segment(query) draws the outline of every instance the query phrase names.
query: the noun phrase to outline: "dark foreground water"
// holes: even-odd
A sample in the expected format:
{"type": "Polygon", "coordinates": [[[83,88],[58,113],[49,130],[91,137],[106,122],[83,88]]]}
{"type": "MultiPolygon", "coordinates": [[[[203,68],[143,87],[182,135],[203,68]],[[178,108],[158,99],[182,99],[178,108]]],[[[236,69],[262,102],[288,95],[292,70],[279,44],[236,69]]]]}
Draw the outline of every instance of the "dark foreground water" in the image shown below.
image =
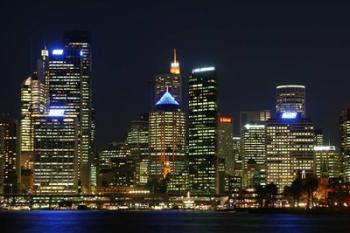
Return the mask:
{"type": "Polygon", "coordinates": [[[172,211],[150,212],[109,212],[87,211],[34,211],[30,212],[0,212],[0,233],[15,232],[34,233],[65,233],[69,232],[96,233],[102,232],[125,233],[207,233],[254,233],[258,232],[287,233],[291,232],[302,233],[319,232],[317,233],[350,232],[350,215],[306,215],[278,214],[256,214],[240,213],[218,212],[192,212],[172,211]]]}

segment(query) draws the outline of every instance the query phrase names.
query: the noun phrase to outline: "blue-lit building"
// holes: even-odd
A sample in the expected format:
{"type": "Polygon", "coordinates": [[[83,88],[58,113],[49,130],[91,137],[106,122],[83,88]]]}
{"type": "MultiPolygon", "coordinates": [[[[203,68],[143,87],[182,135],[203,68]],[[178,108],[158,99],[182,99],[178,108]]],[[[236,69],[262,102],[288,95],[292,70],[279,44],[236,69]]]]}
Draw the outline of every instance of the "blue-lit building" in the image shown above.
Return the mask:
{"type": "Polygon", "coordinates": [[[149,150],[148,179],[150,183],[154,181],[166,183],[166,191],[169,193],[185,193],[188,189],[188,171],[186,155],[185,130],[185,115],[183,111],[181,111],[180,105],[167,89],[155,104],[154,109],[149,116],[149,150]]]}
{"type": "Polygon", "coordinates": [[[290,186],[294,179],[298,176],[305,177],[306,175],[314,173],[314,139],[315,141],[314,125],[311,120],[302,117],[302,113],[292,112],[283,112],[276,114],[276,118],[272,118],[266,122],[266,174],[267,184],[272,182],[278,186],[279,192],[283,192],[285,186],[290,186]]]}
{"type": "Polygon", "coordinates": [[[189,157],[189,174],[190,188],[192,193],[205,194],[214,194],[219,192],[220,186],[218,182],[219,178],[217,171],[218,160],[217,151],[217,138],[218,114],[217,75],[215,67],[202,67],[193,70],[189,78],[189,114],[188,118],[189,136],[189,143],[188,147],[189,157]]]}
{"type": "Polygon", "coordinates": [[[276,87],[276,112],[278,113],[289,112],[295,112],[300,113],[304,118],[306,115],[306,102],[305,98],[306,94],[305,87],[304,85],[280,85],[276,87]]]}
{"type": "Polygon", "coordinates": [[[78,179],[84,193],[92,192],[92,188],[96,186],[96,177],[92,176],[91,170],[96,170],[96,165],[92,162],[94,161],[93,154],[94,130],[94,123],[92,118],[91,93],[91,61],[92,57],[91,52],[91,42],[89,33],[77,31],[69,31],[64,33],[63,39],[64,45],[60,48],[54,48],[49,51],[49,62],[48,67],[49,73],[47,82],[48,100],[50,108],[59,109],[64,109],[66,115],[77,115],[79,136],[78,149],[78,179]]]}

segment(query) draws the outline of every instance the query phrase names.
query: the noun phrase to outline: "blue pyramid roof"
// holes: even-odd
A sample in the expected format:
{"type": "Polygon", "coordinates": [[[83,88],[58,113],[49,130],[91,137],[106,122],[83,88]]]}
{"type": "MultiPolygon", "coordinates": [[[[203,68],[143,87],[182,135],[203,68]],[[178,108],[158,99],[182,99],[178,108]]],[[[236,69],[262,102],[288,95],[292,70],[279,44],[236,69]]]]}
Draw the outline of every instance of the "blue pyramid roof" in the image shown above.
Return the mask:
{"type": "Polygon", "coordinates": [[[171,94],[170,94],[168,90],[167,90],[155,105],[157,106],[162,105],[176,105],[178,106],[179,104],[171,94]]]}

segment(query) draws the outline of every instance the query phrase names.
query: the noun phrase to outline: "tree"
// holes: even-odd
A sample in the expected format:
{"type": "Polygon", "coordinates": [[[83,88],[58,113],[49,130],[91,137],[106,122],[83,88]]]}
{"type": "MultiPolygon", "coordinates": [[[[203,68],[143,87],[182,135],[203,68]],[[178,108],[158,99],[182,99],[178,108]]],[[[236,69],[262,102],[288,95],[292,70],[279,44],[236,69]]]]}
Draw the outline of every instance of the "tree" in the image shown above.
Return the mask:
{"type": "Polygon", "coordinates": [[[301,179],[300,178],[296,178],[292,183],[291,188],[290,186],[290,191],[293,198],[293,206],[295,207],[297,203],[297,207],[299,205],[299,201],[303,191],[303,184],[301,179]]]}
{"type": "Polygon", "coordinates": [[[307,176],[303,181],[303,188],[304,190],[307,194],[307,208],[310,209],[310,203],[312,207],[313,203],[313,194],[317,189],[319,184],[318,181],[317,177],[310,175],[311,176],[307,176]]]}
{"type": "Polygon", "coordinates": [[[260,208],[262,208],[264,203],[264,199],[266,198],[266,191],[265,187],[264,187],[260,185],[259,184],[256,188],[257,198],[257,200],[260,206],[260,208]]]}
{"type": "Polygon", "coordinates": [[[273,208],[274,206],[274,201],[276,194],[277,196],[278,190],[277,185],[272,182],[271,183],[266,185],[265,188],[267,197],[269,201],[272,205],[273,208]]]}

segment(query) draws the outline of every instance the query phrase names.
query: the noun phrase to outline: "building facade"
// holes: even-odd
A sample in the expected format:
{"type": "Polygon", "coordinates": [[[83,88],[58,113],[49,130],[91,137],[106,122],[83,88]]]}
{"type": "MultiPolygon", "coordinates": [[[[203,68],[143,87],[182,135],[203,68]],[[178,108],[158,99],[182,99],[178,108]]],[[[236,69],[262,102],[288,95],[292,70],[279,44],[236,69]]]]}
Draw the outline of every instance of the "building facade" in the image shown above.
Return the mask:
{"type": "Polygon", "coordinates": [[[243,181],[243,187],[253,187],[257,185],[266,185],[265,175],[266,165],[266,136],[265,125],[262,121],[261,123],[246,124],[242,132],[241,140],[241,144],[243,163],[244,174],[243,181]],[[257,180],[259,182],[253,182],[257,180]]]}
{"type": "Polygon", "coordinates": [[[276,111],[277,113],[286,112],[296,112],[300,113],[304,117],[306,116],[305,95],[305,86],[301,85],[280,85],[276,87],[276,111]]]}
{"type": "Polygon", "coordinates": [[[217,135],[218,113],[217,77],[215,67],[202,67],[193,70],[189,78],[189,127],[189,143],[188,147],[189,155],[189,160],[190,188],[192,193],[207,194],[213,194],[218,192],[217,180],[217,135]]]}
{"type": "Polygon", "coordinates": [[[149,127],[148,116],[144,115],[140,115],[139,119],[131,122],[128,132],[126,142],[130,150],[130,156],[135,162],[136,171],[135,178],[135,186],[143,186],[147,184],[148,180],[148,172],[149,150],[149,145],[148,141],[149,127]]]}
{"type": "Polygon", "coordinates": [[[314,147],[315,159],[315,173],[318,178],[322,178],[320,177],[327,178],[340,178],[341,176],[341,160],[339,152],[336,150],[335,146],[316,146],[314,147]]]}
{"type": "Polygon", "coordinates": [[[350,182],[350,108],[348,108],[341,112],[339,121],[340,125],[340,148],[342,164],[342,168],[343,178],[345,182],[350,182]]]}
{"type": "Polygon", "coordinates": [[[149,181],[156,180],[160,182],[166,180],[167,180],[167,192],[182,193],[188,190],[188,170],[186,154],[185,119],[185,114],[181,111],[179,103],[175,99],[168,90],[167,90],[155,105],[154,109],[149,116],[149,152],[148,177],[149,181]]]}
{"type": "Polygon", "coordinates": [[[82,191],[79,182],[78,150],[79,142],[79,135],[78,120],[76,115],[66,113],[61,109],[51,109],[47,114],[34,116],[34,190],[36,194],[77,194],[82,191]]]}
{"type": "Polygon", "coordinates": [[[290,186],[293,180],[299,175],[304,176],[307,174],[314,173],[314,151],[313,151],[315,136],[313,123],[308,119],[302,118],[301,113],[295,114],[291,114],[288,112],[277,115],[277,117],[266,122],[266,162],[267,184],[272,182],[278,186],[279,192],[282,192],[285,186],[290,186]]]}
{"type": "Polygon", "coordinates": [[[94,124],[92,120],[91,91],[91,61],[92,57],[91,50],[91,41],[89,33],[77,31],[64,32],[63,41],[65,47],[57,49],[53,49],[49,55],[49,63],[48,65],[49,73],[47,85],[48,85],[48,95],[50,108],[57,109],[64,109],[66,114],[70,114],[77,115],[79,124],[79,150],[78,160],[79,182],[84,193],[89,193],[94,185],[91,181],[95,180],[91,175],[91,170],[93,158],[93,154],[94,124]]]}
{"type": "Polygon", "coordinates": [[[0,116],[0,194],[4,193],[5,194],[13,194],[17,192],[18,185],[19,181],[18,179],[20,175],[19,166],[19,159],[20,161],[18,150],[18,124],[8,116],[0,116]]]}

